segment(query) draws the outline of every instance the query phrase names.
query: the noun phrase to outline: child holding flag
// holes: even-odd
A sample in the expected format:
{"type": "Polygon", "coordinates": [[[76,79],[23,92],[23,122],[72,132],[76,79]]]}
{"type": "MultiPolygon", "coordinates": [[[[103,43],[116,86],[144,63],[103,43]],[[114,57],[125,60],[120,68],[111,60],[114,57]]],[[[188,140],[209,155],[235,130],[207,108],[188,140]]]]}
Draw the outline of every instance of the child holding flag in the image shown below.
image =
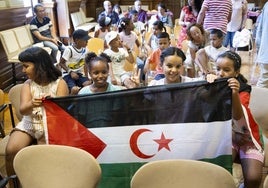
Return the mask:
{"type": "Polygon", "coordinates": [[[240,72],[241,64],[241,60],[240,56],[236,52],[228,51],[220,55],[219,55],[216,61],[216,77],[220,78],[224,78],[231,77],[228,80],[229,85],[232,90],[233,130],[233,162],[241,162],[244,179],[244,187],[249,188],[255,188],[260,186],[262,178],[262,171],[264,159],[264,154],[261,142],[260,137],[258,126],[253,117],[248,106],[250,98],[251,86],[247,84],[247,80],[245,78],[240,72]]]}
{"type": "MultiPolygon", "coordinates": [[[[107,54],[103,53],[99,54],[101,55],[97,55],[93,52],[91,52],[86,55],[85,60],[86,65],[90,76],[92,80],[92,84],[88,86],[83,87],[79,92],[78,94],[92,94],[102,92],[116,91],[119,90],[126,89],[125,87],[117,85],[114,85],[109,82],[107,82],[109,73],[109,67],[108,63],[112,61],[111,60],[110,58],[107,54]]],[[[139,86],[139,81],[138,77],[140,73],[140,71],[130,78],[133,83],[137,86],[139,86]]]]}
{"type": "Polygon", "coordinates": [[[158,80],[152,80],[149,84],[149,86],[160,85],[176,83],[180,83],[187,82],[203,80],[205,78],[199,77],[201,78],[193,78],[187,77],[182,75],[184,71],[184,67],[183,65],[186,58],[185,55],[182,50],[176,47],[169,47],[162,51],[162,52],[160,56],[160,67],[161,67],[165,77],[158,80]]]}
{"type": "MultiPolygon", "coordinates": [[[[9,140],[6,147],[6,168],[8,176],[15,174],[13,167],[13,160],[17,152],[23,148],[31,145],[35,138],[38,142],[38,143],[43,141],[44,135],[42,107],[42,102],[44,98],[48,96],[52,97],[61,96],[68,96],[68,87],[65,81],[61,78],[61,71],[57,69],[54,65],[50,56],[46,51],[41,48],[37,47],[31,47],[20,53],[19,58],[23,65],[22,71],[26,74],[29,79],[23,84],[20,95],[20,111],[23,116],[22,121],[11,131],[9,140]]],[[[9,186],[12,187],[13,184],[9,186]]]]}
{"type": "Polygon", "coordinates": [[[236,52],[228,51],[218,57],[216,63],[217,68],[216,75],[219,77],[233,77],[228,80],[229,84],[232,89],[233,93],[233,117],[234,121],[233,130],[233,160],[241,162],[244,179],[244,187],[249,188],[255,188],[260,186],[262,178],[262,169],[264,160],[264,156],[263,149],[261,144],[259,131],[257,123],[255,122],[248,106],[250,98],[251,86],[247,84],[247,81],[241,73],[240,75],[241,61],[240,57],[236,52]],[[235,80],[237,81],[230,81],[235,80]]]}

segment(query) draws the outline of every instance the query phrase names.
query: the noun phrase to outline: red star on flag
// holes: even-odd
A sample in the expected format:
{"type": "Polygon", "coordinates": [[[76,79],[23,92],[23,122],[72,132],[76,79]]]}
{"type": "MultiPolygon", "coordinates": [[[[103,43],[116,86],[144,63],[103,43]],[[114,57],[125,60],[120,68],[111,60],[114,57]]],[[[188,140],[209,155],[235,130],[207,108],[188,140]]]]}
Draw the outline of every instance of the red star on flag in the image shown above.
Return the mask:
{"type": "Polygon", "coordinates": [[[162,131],[161,138],[159,139],[155,139],[153,140],[159,144],[158,151],[159,151],[163,148],[165,148],[170,151],[169,144],[173,139],[166,139],[163,133],[162,131]]]}

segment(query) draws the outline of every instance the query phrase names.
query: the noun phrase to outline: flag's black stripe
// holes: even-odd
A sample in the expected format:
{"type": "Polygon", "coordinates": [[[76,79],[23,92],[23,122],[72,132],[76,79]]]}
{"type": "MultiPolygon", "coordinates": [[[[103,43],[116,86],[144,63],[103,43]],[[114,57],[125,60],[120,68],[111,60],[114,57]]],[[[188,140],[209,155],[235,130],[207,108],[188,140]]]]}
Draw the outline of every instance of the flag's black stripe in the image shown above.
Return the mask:
{"type": "Polygon", "coordinates": [[[88,128],[99,127],[129,125],[155,124],[172,123],[208,122],[231,120],[231,91],[227,84],[226,78],[210,84],[204,81],[200,82],[185,83],[151,87],[133,89],[114,92],[110,92],[91,95],[75,96],[50,99],[51,100],[60,106],[71,115],[88,128]]]}

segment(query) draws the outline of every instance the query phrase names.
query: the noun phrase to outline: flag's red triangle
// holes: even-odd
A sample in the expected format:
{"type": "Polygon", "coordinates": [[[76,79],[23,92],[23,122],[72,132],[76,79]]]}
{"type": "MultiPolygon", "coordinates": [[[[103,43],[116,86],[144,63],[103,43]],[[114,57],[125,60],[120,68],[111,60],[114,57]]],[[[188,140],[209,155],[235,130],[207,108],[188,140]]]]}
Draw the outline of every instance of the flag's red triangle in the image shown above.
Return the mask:
{"type": "Polygon", "coordinates": [[[78,121],[65,111],[59,106],[53,102],[48,100],[44,100],[44,106],[46,111],[46,115],[48,136],[48,140],[49,144],[66,145],[75,147],[80,148],[92,154],[96,159],[106,146],[106,144],[78,121]]]}

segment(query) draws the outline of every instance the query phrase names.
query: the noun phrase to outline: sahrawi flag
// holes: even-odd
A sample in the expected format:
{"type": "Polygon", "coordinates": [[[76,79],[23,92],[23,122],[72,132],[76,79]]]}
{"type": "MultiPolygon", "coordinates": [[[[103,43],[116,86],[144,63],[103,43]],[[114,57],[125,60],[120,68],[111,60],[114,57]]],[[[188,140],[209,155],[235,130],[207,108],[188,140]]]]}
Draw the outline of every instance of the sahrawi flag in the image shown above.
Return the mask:
{"type": "Polygon", "coordinates": [[[49,99],[44,102],[46,119],[45,126],[46,137],[48,144],[56,144],[73,146],[84,149],[96,157],[102,168],[102,178],[99,187],[108,188],[129,188],[131,178],[135,171],[146,162],[165,159],[191,159],[207,161],[220,165],[230,171],[232,167],[231,150],[231,91],[225,79],[211,84],[205,82],[199,82],[149,87],[90,95],[73,96],[62,98],[49,99]]]}

